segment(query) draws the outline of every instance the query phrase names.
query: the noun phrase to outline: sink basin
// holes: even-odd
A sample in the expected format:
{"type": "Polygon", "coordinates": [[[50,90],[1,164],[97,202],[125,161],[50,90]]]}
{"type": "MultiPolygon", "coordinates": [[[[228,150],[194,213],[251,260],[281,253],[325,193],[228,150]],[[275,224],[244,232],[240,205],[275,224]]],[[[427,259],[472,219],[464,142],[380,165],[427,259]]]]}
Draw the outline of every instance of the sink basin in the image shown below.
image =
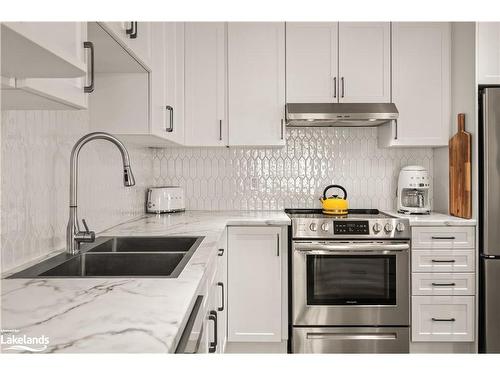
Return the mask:
{"type": "Polygon", "coordinates": [[[203,239],[203,237],[100,237],[92,244],[82,249],[81,253],[73,256],[63,253],[39,263],[27,269],[10,276],[9,278],[77,278],[100,277],[166,277],[173,278],[178,277],[193,254],[203,239]]]}
{"type": "Polygon", "coordinates": [[[114,237],[88,250],[89,253],[104,252],[172,252],[187,251],[194,245],[198,238],[196,237],[114,237]]]}

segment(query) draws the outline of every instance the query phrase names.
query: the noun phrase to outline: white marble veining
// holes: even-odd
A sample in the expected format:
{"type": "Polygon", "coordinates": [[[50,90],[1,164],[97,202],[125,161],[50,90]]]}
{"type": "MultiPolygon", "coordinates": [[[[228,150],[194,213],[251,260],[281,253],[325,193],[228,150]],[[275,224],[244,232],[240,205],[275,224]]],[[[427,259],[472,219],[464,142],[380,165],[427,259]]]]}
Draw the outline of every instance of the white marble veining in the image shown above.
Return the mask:
{"type": "Polygon", "coordinates": [[[212,258],[217,256],[217,243],[227,225],[288,225],[291,221],[283,211],[231,211],[227,212],[189,211],[181,214],[165,215],[146,215],[117,226],[100,234],[108,236],[152,236],[184,235],[205,237],[179,277],[174,279],[158,278],[29,279],[2,279],[2,329],[19,329],[19,335],[49,336],[50,342],[45,352],[93,352],[168,353],[174,351],[207,266],[212,258]]]}
{"type": "Polygon", "coordinates": [[[396,211],[385,211],[387,214],[398,217],[405,218],[409,219],[411,226],[476,226],[476,219],[465,219],[453,216],[435,212],[432,212],[428,215],[409,215],[401,214],[396,211]]]}

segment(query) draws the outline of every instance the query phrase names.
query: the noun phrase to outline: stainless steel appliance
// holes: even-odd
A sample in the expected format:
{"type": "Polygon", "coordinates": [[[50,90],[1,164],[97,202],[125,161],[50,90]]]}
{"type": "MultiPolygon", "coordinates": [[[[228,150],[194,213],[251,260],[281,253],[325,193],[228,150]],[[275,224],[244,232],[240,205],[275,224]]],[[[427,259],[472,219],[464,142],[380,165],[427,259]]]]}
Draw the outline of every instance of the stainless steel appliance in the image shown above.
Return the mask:
{"type": "Polygon", "coordinates": [[[480,281],[480,299],[479,348],[481,352],[492,353],[500,353],[500,232],[499,228],[500,216],[500,166],[499,162],[500,156],[500,88],[481,88],[479,98],[480,117],[479,136],[479,181],[480,187],[479,199],[480,213],[479,217],[480,281]]]}
{"type": "Polygon", "coordinates": [[[397,120],[399,113],[394,103],[286,103],[286,112],[287,126],[310,127],[368,127],[381,125],[393,120],[397,120]]]}
{"type": "Polygon", "coordinates": [[[375,210],[350,210],[345,217],[333,217],[322,214],[320,210],[286,210],[292,219],[291,266],[292,300],[291,311],[292,353],[409,353],[409,265],[410,233],[408,219],[395,218],[375,210]]]}
{"type": "Polygon", "coordinates": [[[148,213],[169,213],[185,211],[185,200],[183,187],[175,186],[167,186],[163,187],[153,187],[148,189],[146,209],[148,213]]]}
{"type": "Polygon", "coordinates": [[[407,166],[401,169],[398,180],[397,195],[397,208],[398,212],[406,214],[429,214],[431,210],[430,203],[430,181],[427,170],[421,166],[407,166]]]}

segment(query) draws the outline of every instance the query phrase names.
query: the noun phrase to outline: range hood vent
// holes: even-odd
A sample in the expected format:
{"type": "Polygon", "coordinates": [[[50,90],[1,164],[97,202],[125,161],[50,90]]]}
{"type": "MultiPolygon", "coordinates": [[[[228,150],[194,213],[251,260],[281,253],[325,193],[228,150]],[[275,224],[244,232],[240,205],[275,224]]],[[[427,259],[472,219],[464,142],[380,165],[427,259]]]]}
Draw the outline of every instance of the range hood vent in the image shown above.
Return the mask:
{"type": "Polygon", "coordinates": [[[294,127],[369,127],[378,126],[397,119],[399,114],[397,109],[394,103],[287,103],[286,110],[287,126],[294,127]]]}

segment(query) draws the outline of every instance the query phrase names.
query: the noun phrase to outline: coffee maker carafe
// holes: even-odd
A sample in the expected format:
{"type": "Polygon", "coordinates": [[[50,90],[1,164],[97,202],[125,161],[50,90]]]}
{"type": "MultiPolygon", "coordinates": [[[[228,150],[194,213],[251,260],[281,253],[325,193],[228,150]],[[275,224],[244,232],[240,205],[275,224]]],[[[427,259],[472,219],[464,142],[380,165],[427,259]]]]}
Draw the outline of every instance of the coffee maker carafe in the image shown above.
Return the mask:
{"type": "Polygon", "coordinates": [[[418,166],[408,166],[403,168],[400,172],[398,180],[397,197],[397,208],[398,212],[406,214],[429,214],[431,210],[430,207],[430,182],[428,172],[424,167],[418,166]]]}

